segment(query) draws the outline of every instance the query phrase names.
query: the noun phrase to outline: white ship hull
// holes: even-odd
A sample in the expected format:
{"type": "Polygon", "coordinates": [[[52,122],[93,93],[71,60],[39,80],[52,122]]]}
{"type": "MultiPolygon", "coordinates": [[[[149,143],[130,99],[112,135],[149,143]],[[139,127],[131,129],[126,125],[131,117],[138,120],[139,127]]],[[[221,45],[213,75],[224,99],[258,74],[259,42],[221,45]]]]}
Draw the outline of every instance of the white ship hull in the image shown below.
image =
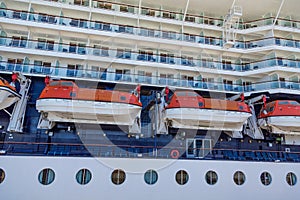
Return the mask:
{"type": "Polygon", "coordinates": [[[10,106],[19,100],[20,100],[20,95],[19,95],[15,92],[9,88],[7,87],[0,86],[0,110],[4,109],[10,106]]]}
{"type": "Polygon", "coordinates": [[[262,129],[268,129],[272,128],[272,132],[274,133],[283,134],[300,134],[300,116],[274,116],[276,117],[271,117],[258,119],[258,123],[262,129]]]}
{"type": "Polygon", "coordinates": [[[56,122],[72,122],[94,124],[109,124],[128,125],[132,125],[135,119],[140,116],[141,107],[134,105],[122,103],[101,102],[89,101],[78,100],[56,99],[38,99],[36,105],[36,107],[39,112],[47,113],[47,117],[49,121],[56,122]]]}
{"type": "Polygon", "coordinates": [[[166,114],[165,119],[172,122],[172,127],[179,128],[203,129],[210,130],[238,131],[242,131],[243,125],[246,121],[251,115],[251,114],[243,112],[230,111],[218,110],[203,109],[187,108],[174,108],[170,109],[166,109],[166,114]]]}
{"type": "Polygon", "coordinates": [[[225,199],[238,200],[261,200],[270,199],[274,200],[293,199],[300,195],[300,191],[297,185],[293,186],[287,185],[286,178],[287,173],[292,172],[299,177],[300,167],[299,163],[250,162],[228,161],[190,160],[141,159],[109,158],[83,158],[53,157],[13,156],[2,156],[0,159],[0,166],[6,173],[5,179],[0,185],[1,199],[10,200],[24,200],[41,199],[45,200],[64,199],[80,200],[85,199],[93,200],[104,199],[109,199],[113,200],[117,199],[136,200],[170,199],[175,200],[203,198],[213,200],[225,199]],[[38,176],[39,172],[45,168],[51,168],[55,173],[55,180],[49,185],[43,185],[39,183],[38,176]],[[76,182],[76,173],[83,168],[88,168],[92,174],[92,179],[87,185],[81,185],[76,182]],[[111,174],[114,169],[123,169],[127,175],[124,183],[120,185],[114,185],[111,180],[111,174]],[[153,185],[147,185],[144,180],[144,173],[150,169],[157,171],[158,175],[158,181],[153,185]],[[184,185],[179,185],[175,180],[175,173],[180,170],[185,170],[189,176],[188,182],[184,185]],[[218,178],[216,185],[208,185],[205,180],[205,173],[210,170],[216,171],[218,178]],[[241,171],[246,175],[245,183],[239,186],[234,183],[233,176],[236,171],[241,171]],[[263,172],[269,172],[272,177],[271,185],[266,186],[261,183],[260,176],[263,172]]]}

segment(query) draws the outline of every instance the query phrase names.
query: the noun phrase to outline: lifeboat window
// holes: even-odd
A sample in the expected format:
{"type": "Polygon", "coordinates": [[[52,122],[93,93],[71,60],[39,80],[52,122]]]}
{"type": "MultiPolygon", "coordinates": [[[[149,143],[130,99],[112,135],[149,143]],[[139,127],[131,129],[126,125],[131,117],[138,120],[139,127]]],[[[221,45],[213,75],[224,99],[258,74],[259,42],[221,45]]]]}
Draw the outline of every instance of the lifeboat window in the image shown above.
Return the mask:
{"type": "Polygon", "coordinates": [[[208,171],[206,174],[205,178],[207,183],[210,185],[212,185],[216,184],[218,180],[218,176],[216,172],[214,171],[208,171]]]}
{"type": "Polygon", "coordinates": [[[245,180],[245,174],[243,172],[239,171],[237,171],[236,173],[235,171],[233,178],[234,182],[238,185],[240,185],[244,184],[245,180]]]}
{"type": "Polygon", "coordinates": [[[274,106],[272,105],[273,106],[268,106],[266,109],[267,112],[271,112],[274,111],[274,106]]]}
{"type": "Polygon", "coordinates": [[[286,175],[286,179],[287,183],[291,186],[294,186],[297,182],[297,178],[295,174],[291,172],[290,172],[286,175]]]}
{"type": "Polygon", "coordinates": [[[47,169],[43,169],[42,172],[41,170],[38,176],[38,179],[40,183],[44,185],[48,185],[52,183],[53,182],[55,178],[55,174],[53,170],[49,168],[45,168],[47,169]]]}
{"type": "Polygon", "coordinates": [[[58,86],[60,83],[56,81],[53,81],[52,83],[51,81],[49,85],[52,86],[58,86]]]}
{"type": "Polygon", "coordinates": [[[199,95],[195,92],[189,92],[188,91],[187,96],[194,96],[195,97],[199,95]]]}
{"type": "Polygon", "coordinates": [[[279,105],[288,105],[290,103],[287,101],[281,101],[280,100],[279,105]]]}
{"type": "Polygon", "coordinates": [[[125,101],[126,99],[126,97],[125,96],[121,96],[120,99],[120,100],[125,101]]]}
{"type": "Polygon", "coordinates": [[[176,96],[186,96],[186,92],[176,92],[176,96]]]}
{"type": "Polygon", "coordinates": [[[117,169],[113,171],[111,175],[111,179],[114,184],[118,185],[122,184],[125,180],[126,179],[126,175],[124,171],[120,169],[117,169]]]}
{"type": "Polygon", "coordinates": [[[189,178],[189,177],[188,173],[184,170],[179,170],[176,174],[175,178],[177,183],[180,185],[183,185],[187,183],[189,178]]]}
{"type": "Polygon", "coordinates": [[[260,177],[262,184],[266,186],[270,185],[272,181],[272,179],[271,175],[267,172],[263,172],[260,177]]]}
{"type": "Polygon", "coordinates": [[[76,175],[76,179],[79,184],[84,185],[90,182],[90,181],[92,177],[92,176],[91,172],[87,169],[82,169],[78,171],[76,175]]]}
{"type": "Polygon", "coordinates": [[[295,101],[291,101],[290,104],[293,105],[299,105],[299,103],[295,101]]]}
{"type": "Polygon", "coordinates": [[[144,179],[147,184],[152,185],[156,183],[158,179],[158,175],[156,171],[154,170],[149,170],[147,171],[146,171],[144,175],[144,179]]]}
{"type": "Polygon", "coordinates": [[[71,82],[61,82],[61,85],[64,86],[73,86],[73,83],[71,82]]]}
{"type": "Polygon", "coordinates": [[[70,97],[76,97],[76,93],[74,92],[70,92],[70,97]]]}
{"type": "Polygon", "coordinates": [[[5,173],[3,169],[0,169],[0,184],[4,181],[5,177],[5,173]]]}

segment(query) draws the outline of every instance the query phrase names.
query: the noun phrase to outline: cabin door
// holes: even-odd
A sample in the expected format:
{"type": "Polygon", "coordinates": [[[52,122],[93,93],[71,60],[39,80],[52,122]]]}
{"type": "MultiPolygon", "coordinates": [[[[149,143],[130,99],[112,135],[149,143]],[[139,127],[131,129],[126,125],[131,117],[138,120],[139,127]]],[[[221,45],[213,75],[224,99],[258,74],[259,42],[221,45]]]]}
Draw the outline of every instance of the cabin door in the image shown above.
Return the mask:
{"type": "Polygon", "coordinates": [[[211,152],[211,140],[209,139],[187,139],[186,146],[186,153],[188,158],[202,158],[206,156],[207,154],[211,152]]]}

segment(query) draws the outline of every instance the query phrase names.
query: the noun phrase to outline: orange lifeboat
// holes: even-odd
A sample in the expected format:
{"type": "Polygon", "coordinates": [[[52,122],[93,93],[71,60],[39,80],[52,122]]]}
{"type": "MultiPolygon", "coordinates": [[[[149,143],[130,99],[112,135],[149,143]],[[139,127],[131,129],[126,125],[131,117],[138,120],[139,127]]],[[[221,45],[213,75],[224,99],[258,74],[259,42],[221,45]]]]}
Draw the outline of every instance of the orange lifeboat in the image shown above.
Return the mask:
{"type": "Polygon", "coordinates": [[[0,78],[0,110],[4,109],[10,106],[14,103],[21,99],[21,95],[18,94],[15,88],[16,87],[11,86],[6,80],[1,77],[0,78]]]}
{"type": "Polygon", "coordinates": [[[139,117],[141,111],[142,105],[138,98],[135,94],[126,92],[97,89],[80,88],[72,81],[51,81],[43,90],[36,103],[37,110],[47,116],[47,120],[54,122],[73,122],[93,124],[109,124],[128,125],[132,125],[137,117],[139,117]]]}
{"type": "Polygon", "coordinates": [[[290,133],[296,134],[296,133],[300,134],[300,105],[297,101],[291,100],[276,100],[266,104],[261,110],[258,116],[258,123],[262,129],[270,130],[273,133],[283,134],[290,133]]]}
{"type": "Polygon", "coordinates": [[[183,128],[198,129],[213,130],[236,131],[241,131],[245,122],[251,115],[248,105],[243,102],[216,99],[204,98],[195,92],[191,91],[176,91],[172,97],[169,103],[166,107],[165,113],[165,120],[168,121],[171,126],[175,128],[183,128]]]}

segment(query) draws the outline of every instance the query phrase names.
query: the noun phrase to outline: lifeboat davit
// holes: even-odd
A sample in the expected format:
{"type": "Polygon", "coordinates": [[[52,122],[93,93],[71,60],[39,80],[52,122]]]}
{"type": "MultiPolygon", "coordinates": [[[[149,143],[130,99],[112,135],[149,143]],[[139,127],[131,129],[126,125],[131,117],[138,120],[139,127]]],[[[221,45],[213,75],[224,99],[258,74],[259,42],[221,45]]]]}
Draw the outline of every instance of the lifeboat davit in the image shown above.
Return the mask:
{"type": "Polygon", "coordinates": [[[297,101],[291,100],[277,100],[266,104],[261,110],[258,117],[258,124],[259,124],[261,128],[271,131],[272,133],[283,134],[289,134],[287,133],[296,134],[300,134],[300,105],[297,101]]]}
{"type": "Polygon", "coordinates": [[[195,92],[189,91],[176,91],[171,98],[169,103],[166,107],[165,113],[165,119],[171,127],[178,128],[200,129],[209,130],[237,131],[241,131],[243,129],[243,125],[251,115],[248,105],[243,102],[216,99],[204,98],[195,92]]]}
{"type": "Polygon", "coordinates": [[[36,109],[40,112],[51,122],[67,122],[95,124],[132,125],[135,119],[140,116],[142,106],[138,98],[135,94],[126,92],[97,89],[80,88],[72,81],[51,81],[43,90],[36,103],[36,109]]]}
{"type": "Polygon", "coordinates": [[[1,77],[0,78],[0,110],[4,109],[10,106],[19,100],[20,100],[21,96],[22,95],[18,94],[15,87],[9,84],[6,80],[1,77]]]}

